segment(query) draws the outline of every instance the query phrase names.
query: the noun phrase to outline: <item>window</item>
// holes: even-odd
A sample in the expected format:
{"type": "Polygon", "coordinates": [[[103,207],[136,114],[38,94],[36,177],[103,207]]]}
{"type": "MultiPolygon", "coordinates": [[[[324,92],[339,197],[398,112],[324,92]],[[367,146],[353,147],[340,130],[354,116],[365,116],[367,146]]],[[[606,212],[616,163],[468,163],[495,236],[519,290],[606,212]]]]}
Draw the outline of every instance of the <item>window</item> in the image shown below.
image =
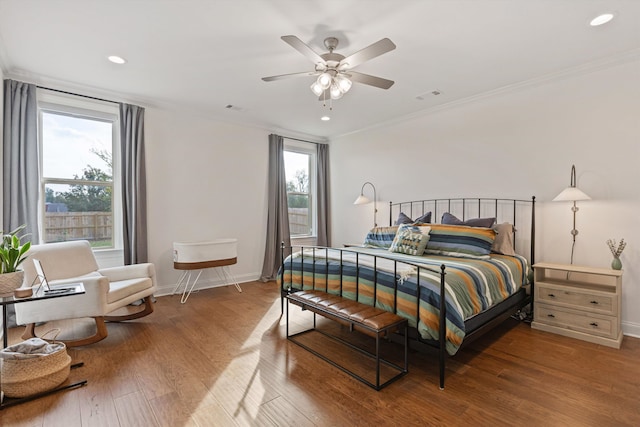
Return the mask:
{"type": "Polygon", "coordinates": [[[40,232],[44,243],[74,240],[89,240],[93,248],[121,248],[121,215],[113,215],[120,212],[120,197],[118,173],[119,165],[118,148],[118,105],[104,102],[53,93],[41,90],[38,95],[39,119],[39,134],[41,147],[40,232]]]}
{"type": "Polygon", "coordinates": [[[316,148],[315,144],[289,140],[285,139],[284,161],[287,186],[287,195],[290,231],[291,237],[306,237],[315,236],[316,226],[316,148]]]}

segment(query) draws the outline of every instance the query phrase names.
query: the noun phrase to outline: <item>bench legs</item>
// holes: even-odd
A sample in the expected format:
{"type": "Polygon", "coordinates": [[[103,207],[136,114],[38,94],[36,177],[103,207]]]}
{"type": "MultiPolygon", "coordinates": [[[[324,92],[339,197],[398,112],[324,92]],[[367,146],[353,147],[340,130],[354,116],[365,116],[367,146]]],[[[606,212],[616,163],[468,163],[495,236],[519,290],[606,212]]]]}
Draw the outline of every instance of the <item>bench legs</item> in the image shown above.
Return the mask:
{"type": "Polygon", "coordinates": [[[376,341],[375,348],[375,353],[371,353],[340,338],[320,330],[316,329],[316,313],[313,311],[313,328],[293,334],[289,333],[289,302],[287,298],[286,311],[286,331],[287,339],[353,377],[376,390],[380,390],[408,373],[408,324],[406,321],[401,325],[392,327],[394,328],[403,329],[404,339],[404,366],[399,366],[394,363],[384,359],[380,355],[380,337],[388,333],[391,328],[384,328],[374,332],[376,341]],[[326,336],[351,348],[375,360],[376,364],[376,381],[373,383],[342,366],[320,353],[293,338],[314,331],[319,332],[326,336]],[[396,375],[381,384],[380,381],[380,364],[382,363],[398,371],[396,375]]]}

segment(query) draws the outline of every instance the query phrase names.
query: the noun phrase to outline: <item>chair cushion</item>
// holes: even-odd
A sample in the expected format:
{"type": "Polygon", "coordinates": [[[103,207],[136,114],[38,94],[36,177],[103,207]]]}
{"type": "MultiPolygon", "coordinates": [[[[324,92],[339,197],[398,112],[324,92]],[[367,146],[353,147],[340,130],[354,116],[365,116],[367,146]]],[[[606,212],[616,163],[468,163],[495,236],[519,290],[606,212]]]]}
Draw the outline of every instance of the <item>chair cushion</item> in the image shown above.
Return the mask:
{"type": "Polygon", "coordinates": [[[110,282],[110,289],[107,298],[107,303],[111,304],[129,296],[133,294],[152,287],[153,283],[151,278],[148,277],[144,278],[137,278],[110,282]]]}

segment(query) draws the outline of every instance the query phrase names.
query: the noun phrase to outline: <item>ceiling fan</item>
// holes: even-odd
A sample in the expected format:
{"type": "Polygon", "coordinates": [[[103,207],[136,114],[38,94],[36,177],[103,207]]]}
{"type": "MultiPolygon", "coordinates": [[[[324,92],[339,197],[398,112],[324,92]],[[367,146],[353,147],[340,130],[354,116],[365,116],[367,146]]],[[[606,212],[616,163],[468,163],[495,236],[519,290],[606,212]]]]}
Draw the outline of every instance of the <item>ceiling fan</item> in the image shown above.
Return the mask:
{"type": "Polygon", "coordinates": [[[287,35],[280,38],[312,61],[315,65],[314,71],[285,74],[261,78],[267,82],[293,77],[310,76],[317,76],[316,80],[311,86],[312,92],[318,96],[320,100],[333,99],[339,99],[352,87],[352,81],[384,89],[388,89],[393,85],[394,81],[354,71],[353,68],[368,60],[375,58],[396,48],[395,44],[386,37],[357,52],[346,57],[334,52],[339,42],[336,37],[325,37],[324,44],[329,52],[322,54],[317,53],[297,37],[293,35],[287,35]]]}

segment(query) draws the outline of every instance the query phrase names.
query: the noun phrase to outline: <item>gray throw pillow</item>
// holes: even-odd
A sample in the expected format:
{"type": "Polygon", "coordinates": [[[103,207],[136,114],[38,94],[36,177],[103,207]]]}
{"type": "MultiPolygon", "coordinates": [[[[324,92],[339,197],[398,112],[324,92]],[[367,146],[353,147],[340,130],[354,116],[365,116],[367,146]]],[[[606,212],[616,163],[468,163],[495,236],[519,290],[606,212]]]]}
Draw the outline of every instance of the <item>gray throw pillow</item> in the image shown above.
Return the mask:
{"type": "Polygon", "coordinates": [[[399,215],[394,225],[410,224],[427,223],[431,223],[431,219],[432,213],[430,210],[429,212],[425,213],[419,217],[413,220],[408,216],[402,212],[399,215]]]}
{"type": "Polygon", "coordinates": [[[453,225],[463,225],[473,227],[482,227],[489,228],[493,227],[496,221],[496,217],[480,218],[475,218],[463,221],[459,219],[455,216],[447,212],[443,214],[441,221],[442,224],[453,225]]]}

